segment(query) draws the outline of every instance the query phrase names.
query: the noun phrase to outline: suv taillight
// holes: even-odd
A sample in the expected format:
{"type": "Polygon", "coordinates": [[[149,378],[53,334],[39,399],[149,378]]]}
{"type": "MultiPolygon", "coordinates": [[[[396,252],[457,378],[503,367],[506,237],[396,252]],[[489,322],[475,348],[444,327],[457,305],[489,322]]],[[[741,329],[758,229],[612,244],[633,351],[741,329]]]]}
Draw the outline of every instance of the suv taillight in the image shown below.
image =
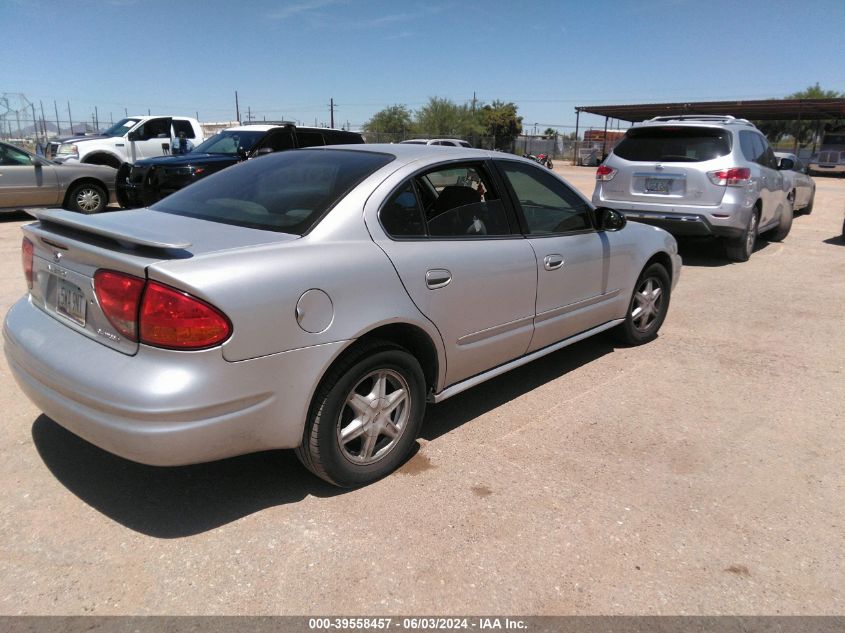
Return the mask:
{"type": "Polygon", "coordinates": [[[22,247],[21,251],[22,257],[22,265],[28,289],[32,289],[33,285],[33,266],[34,248],[33,244],[26,236],[22,241],[22,247]]]}
{"type": "Polygon", "coordinates": [[[214,307],[188,294],[158,283],[115,271],[101,270],[95,274],[95,292],[103,312],[114,327],[126,338],[153,346],[175,349],[200,349],[214,346],[228,338],[232,330],[231,325],[227,318],[214,307]]]}
{"type": "Polygon", "coordinates": [[[751,172],[749,168],[731,168],[708,172],[707,174],[711,182],[716,185],[727,186],[744,186],[748,184],[751,176],[751,172]]]}
{"type": "Polygon", "coordinates": [[[611,181],[617,172],[617,170],[606,165],[602,164],[597,168],[596,175],[596,180],[603,181],[611,181]]]}

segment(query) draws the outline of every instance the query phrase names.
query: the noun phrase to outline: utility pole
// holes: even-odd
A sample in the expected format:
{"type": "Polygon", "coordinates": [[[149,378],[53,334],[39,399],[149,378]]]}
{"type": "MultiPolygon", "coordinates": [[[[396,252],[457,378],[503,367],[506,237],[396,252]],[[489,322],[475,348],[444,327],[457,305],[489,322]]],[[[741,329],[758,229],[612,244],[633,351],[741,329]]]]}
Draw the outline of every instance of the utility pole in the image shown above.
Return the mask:
{"type": "Polygon", "coordinates": [[[251,111],[251,106],[248,106],[248,109],[247,122],[251,122],[252,118],[251,111]]]}
{"type": "Polygon", "coordinates": [[[67,105],[69,117],[70,133],[71,137],[73,134],[73,127],[71,110],[70,106],[70,102],[68,100],[67,105]]]}
{"type": "Polygon", "coordinates": [[[98,109],[96,105],[95,104],[95,130],[99,132],[99,128],[98,109]]]}
{"type": "Polygon", "coordinates": [[[35,134],[36,142],[37,144],[39,141],[39,137],[38,126],[34,106],[31,102],[31,109],[33,120],[33,133],[35,134]]]}
{"type": "Polygon", "coordinates": [[[41,121],[42,129],[46,144],[47,137],[47,133],[46,122],[43,105],[43,101],[40,100],[41,117],[41,121]]]}
{"type": "Polygon", "coordinates": [[[124,109],[125,113],[125,117],[128,117],[128,108],[125,107],[124,109]]]}
{"type": "Polygon", "coordinates": [[[54,99],[54,107],[56,118],[57,129],[57,133],[60,137],[61,135],[61,130],[59,116],[56,102],[54,99]]]}
{"type": "Polygon", "coordinates": [[[330,126],[333,130],[335,126],[334,121],[334,103],[333,98],[330,98],[330,126]]]}
{"type": "Polygon", "coordinates": [[[236,115],[236,118],[237,122],[240,122],[240,115],[239,108],[238,93],[236,89],[235,94],[236,115]]]}

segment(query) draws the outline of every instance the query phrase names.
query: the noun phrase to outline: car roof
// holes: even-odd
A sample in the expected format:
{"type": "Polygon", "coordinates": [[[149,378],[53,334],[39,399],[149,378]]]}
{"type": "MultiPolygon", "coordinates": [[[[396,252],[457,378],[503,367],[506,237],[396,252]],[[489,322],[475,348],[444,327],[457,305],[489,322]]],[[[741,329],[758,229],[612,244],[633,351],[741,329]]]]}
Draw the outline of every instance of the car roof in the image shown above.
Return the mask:
{"type": "Polygon", "coordinates": [[[407,164],[415,161],[426,162],[433,164],[447,160],[483,160],[491,158],[502,159],[510,159],[538,167],[536,162],[511,154],[495,151],[460,147],[394,143],[376,143],[372,144],[342,144],[323,147],[322,146],[299,149],[298,152],[307,151],[313,151],[346,150],[364,152],[375,152],[393,155],[399,162],[407,164]]]}
{"type": "Polygon", "coordinates": [[[783,158],[786,158],[797,159],[797,157],[795,154],[787,152],[776,152],[778,151],[774,152],[775,156],[783,158]]]}

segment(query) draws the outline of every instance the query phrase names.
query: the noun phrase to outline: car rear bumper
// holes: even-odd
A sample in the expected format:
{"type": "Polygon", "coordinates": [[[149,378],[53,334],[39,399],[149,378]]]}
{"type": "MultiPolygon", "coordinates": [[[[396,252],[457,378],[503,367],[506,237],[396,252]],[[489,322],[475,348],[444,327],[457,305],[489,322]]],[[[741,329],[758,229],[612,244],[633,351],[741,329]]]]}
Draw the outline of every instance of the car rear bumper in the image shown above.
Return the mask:
{"type": "Polygon", "coordinates": [[[85,337],[35,307],[25,296],[10,309],[4,324],[5,353],[13,375],[24,392],[45,414],[72,432],[107,451],[144,464],[167,466],[203,462],[261,450],[299,446],[308,409],[317,381],[344,344],[334,343],[274,354],[248,361],[230,362],[223,359],[220,348],[195,352],[176,352],[143,346],[135,356],[126,356],[85,337]]]}
{"type": "Polygon", "coordinates": [[[702,236],[739,237],[744,229],[726,225],[718,225],[711,222],[706,215],[690,213],[671,213],[636,210],[621,210],[627,219],[659,227],[676,236],[702,236]]]}

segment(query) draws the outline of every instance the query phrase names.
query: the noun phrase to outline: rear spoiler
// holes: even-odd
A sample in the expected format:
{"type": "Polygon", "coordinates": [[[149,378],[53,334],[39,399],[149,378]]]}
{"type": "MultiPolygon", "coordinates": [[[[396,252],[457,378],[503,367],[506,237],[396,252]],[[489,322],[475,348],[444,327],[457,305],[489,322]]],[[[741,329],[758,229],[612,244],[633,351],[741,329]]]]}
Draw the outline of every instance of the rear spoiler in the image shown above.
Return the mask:
{"type": "MultiPolygon", "coordinates": [[[[139,246],[161,249],[185,249],[191,246],[192,242],[133,227],[131,232],[111,217],[111,213],[92,215],[85,215],[60,209],[31,209],[26,212],[47,225],[51,223],[84,232],[97,235],[115,240],[123,246],[131,248],[139,246]]],[[[124,213],[132,213],[132,211],[125,211],[124,213]]]]}

